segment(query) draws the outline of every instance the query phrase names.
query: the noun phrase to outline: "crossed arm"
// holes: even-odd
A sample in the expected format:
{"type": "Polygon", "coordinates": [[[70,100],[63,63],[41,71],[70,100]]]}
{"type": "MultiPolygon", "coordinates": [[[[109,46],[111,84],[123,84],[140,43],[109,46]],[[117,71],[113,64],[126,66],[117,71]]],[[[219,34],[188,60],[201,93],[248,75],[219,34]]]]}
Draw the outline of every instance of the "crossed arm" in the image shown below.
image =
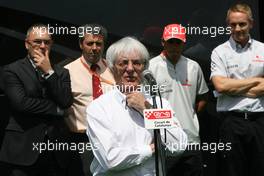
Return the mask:
{"type": "Polygon", "coordinates": [[[221,76],[213,76],[212,79],[212,81],[217,92],[218,91],[220,93],[229,95],[238,96],[243,96],[247,97],[254,98],[261,96],[264,94],[264,78],[260,77],[255,77],[243,79],[237,79],[229,78],[221,76]]]}

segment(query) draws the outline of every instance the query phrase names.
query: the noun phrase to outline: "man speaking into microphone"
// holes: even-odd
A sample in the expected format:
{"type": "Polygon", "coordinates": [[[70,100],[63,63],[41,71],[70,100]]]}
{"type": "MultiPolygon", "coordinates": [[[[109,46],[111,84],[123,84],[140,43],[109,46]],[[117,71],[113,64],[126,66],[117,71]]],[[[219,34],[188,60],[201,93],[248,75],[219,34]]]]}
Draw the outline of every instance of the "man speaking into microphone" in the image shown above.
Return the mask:
{"type": "MultiPolygon", "coordinates": [[[[155,150],[153,135],[153,130],[145,129],[144,119],[142,115],[144,109],[152,108],[151,101],[151,96],[142,91],[138,91],[141,86],[142,80],[141,76],[148,64],[149,53],[143,44],[131,37],[125,37],[110,46],[106,54],[106,58],[115,80],[116,84],[114,89],[94,100],[87,108],[87,120],[89,124],[87,132],[93,146],[93,152],[95,157],[90,168],[93,175],[109,175],[113,176],[122,175],[130,176],[135,175],[144,175],[155,176],[155,160],[154,156],[155,150]]],[[[181,128],[177,119],[173,116],[173,126],[166,130],[166,142],[164,142],[164,130],[161,130],[161,137],[167,153],[173,155],[177,155],[185,149],[178,146],[185,146],[187,139],[186,135],[181,128]]],[[[169,103],[165,100],[162,101],[164,109],[171,109],[169,103]]],[[[160,101],[157,101],[157,105],[160,109],[160,101]]]]}

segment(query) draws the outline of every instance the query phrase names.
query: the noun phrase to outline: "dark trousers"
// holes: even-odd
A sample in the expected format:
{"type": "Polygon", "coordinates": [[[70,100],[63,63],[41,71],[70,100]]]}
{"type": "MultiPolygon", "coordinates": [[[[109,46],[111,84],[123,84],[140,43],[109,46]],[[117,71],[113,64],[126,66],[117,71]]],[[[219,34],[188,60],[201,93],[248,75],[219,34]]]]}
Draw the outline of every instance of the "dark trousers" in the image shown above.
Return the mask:
{"type": "Polygon", "coordinates": [[[73,153],[69,167],[67,172],[67,176],[92,176],[92,174],[90,171],[90,166],[93,159],[93,155],[90,143],[88,137],[85,133],[71,133],[70,140],[70,142],[74,143],[78,146],[79,146],[77,150],[75,151],[70,151],[73,152],[73,153]]]}
{"type": "Polygon", "coordinates": [[[182,176],[202,176],[203,174],[202,154],[199,149],[195,150],[195,149],[192,150],[188,149],[190,150],[185,150],[181,157],[177,160],[173,157],[167,157],[166,161],[167,175],[168,176],[173,176],[177,175],[182,176]]]}
{"type": "Polygon", "coordinates": [[[227,150],[221,151],[220,156],[221,163],[220,170],[220,175],[225,176],[264,176],[264,113],[255,113],[247,115],[241,113],[229,112],[221,113],[223,121],[220,127],[220,142],[229,143],[231,144],[231,149],[227,150]]]}
{"type": "Polygon", "coordinates": [[[32,165],[30,166],[26,166],[16,165],[4,163],[0,163],[0,169],[1,175],[6,176],[66,176],[66,172],[65,168],[61,168],[61,167],[58,163],[54,155],[54,151],[46,151],[42,153],[41,153],[38,158],[36,162],[32,165]]]}

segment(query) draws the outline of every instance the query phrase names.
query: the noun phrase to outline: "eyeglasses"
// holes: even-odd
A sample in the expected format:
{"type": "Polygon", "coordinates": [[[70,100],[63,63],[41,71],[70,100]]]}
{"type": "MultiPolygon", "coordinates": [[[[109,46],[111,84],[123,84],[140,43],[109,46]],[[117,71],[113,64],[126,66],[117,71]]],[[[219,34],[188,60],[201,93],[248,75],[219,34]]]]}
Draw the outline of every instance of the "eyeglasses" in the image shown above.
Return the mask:
{"type": "Polygon", "coordinates": [[[29,42],[31,41],[32,43],[32,45],[36,46],[40,46],[43,42],[45,46],[46,44],[47,46],[52,44],[52,40],[43,40],[38,39],[34,40],[26,40],[29,42]]]}
{"type": "Polygon", "coordinates": [[[130,61],[132,62],[132,64],[133,68],[138,70],[141,69],[142,69],[142,68],[145,64],[146,63],[141,60],[122,60],[122,61],[116,63],[116,66],[117,64],[120,68],[124,69],[128,67],[130,61]]]}

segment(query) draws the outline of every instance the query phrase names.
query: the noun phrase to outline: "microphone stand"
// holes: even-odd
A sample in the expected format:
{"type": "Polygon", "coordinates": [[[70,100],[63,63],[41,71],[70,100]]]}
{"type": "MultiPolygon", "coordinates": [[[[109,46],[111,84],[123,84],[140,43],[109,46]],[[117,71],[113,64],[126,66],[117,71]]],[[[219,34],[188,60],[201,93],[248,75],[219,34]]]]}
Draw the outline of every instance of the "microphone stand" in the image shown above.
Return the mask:
{"type": "MultiPolygon", "coordinates": [[[[155,166],[156,176],[166,176],[165,159],[165,151],[162,145],[162,142],[160,133],[160,129],[154,129],[154,137],[155,155],[155,166]]],[[[145,79],[146,83],[150,84],[150,88],[149,92],[152,98],[153,105],[153,109],[157,109],[157,105],[156,98],[157,92],[153,91],[153,86],[156,85],[157,87],[157,83],[151,72],[152,71],[147,70],[143,71],[143,79],[145,79]]],[[[158,96],[159,94],[161,109],[162,107],[162,102],[160,92],[158,88],[158,96]]],[[[166,134],[164,129],[165,141],[166,143],[166,134]]]]}
{"type": "MultiPolygon", "coordinates": [[[[156,176],[164,176],[166,175],[165,164],[165,151],[164,153],[161,139],[160,130],[158,129],[154,129],[154,137],[155,155],[155,162],[156,176]]],[[[151,93],[153,105],[153,109],[157,109],[157,105],[155,93],[151,93]]]]}

